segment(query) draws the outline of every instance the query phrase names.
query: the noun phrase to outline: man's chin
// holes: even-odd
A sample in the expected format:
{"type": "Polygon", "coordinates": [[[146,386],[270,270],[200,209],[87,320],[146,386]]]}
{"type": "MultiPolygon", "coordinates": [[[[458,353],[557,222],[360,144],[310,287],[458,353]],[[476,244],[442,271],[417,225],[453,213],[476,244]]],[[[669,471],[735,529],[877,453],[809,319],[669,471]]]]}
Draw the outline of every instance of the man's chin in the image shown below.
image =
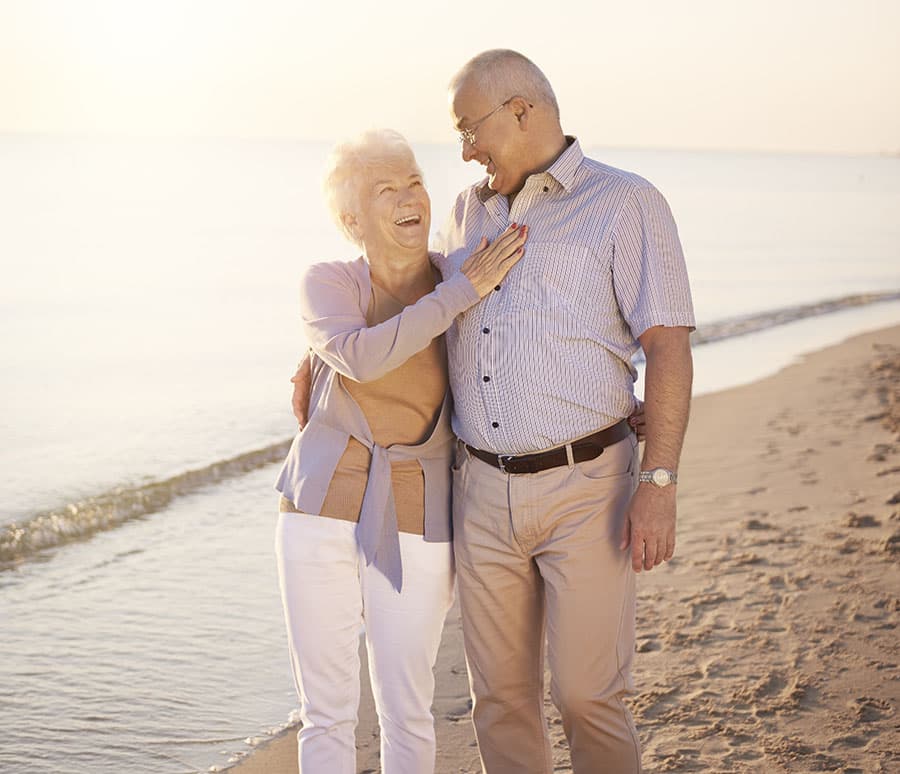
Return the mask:
{"type": "Polygon", "coordinates": [[[504,195],[508,194],[506,190],[504,190],[504,186],[502,180],[498,179],[498,177],[495,173],[494,175],[489,175],[488,180],[488,187],[492,190],[499,194],[504,195]]]}

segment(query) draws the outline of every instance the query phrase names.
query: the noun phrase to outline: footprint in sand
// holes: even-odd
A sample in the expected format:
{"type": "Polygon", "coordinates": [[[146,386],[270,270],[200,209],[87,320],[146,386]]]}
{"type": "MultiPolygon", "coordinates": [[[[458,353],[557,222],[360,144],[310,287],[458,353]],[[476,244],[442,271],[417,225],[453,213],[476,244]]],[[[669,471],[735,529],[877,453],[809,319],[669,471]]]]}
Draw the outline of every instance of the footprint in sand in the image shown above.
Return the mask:
{"type": "Polygon", "coordinates": [[[807,704],[810,693],[810,679],[802,673],[789,677],[779,671],[768,671],[750,686],[742,686],[734,690],[732,696],[735,702],[746,705],[757,715],[768,715],[778,711],[797,708],[807,704]]]}
{"type": "Polygon", "coordinates": [[[471,698],[466,699],[461,701],[444,713],[444,718],[452,722],[459,722],[466,719],[471,716],[472,703],[471,698]]]}
{"type": "Polygon", "coordinates": [[[850,528],[867,528],[880,526],[881,522],[872,514],[866,514],[860,515],[850,511],[842,522],[842,526],[850,528]]]}
{"type": "Polygon", "coordinates": [[[731,562],[732,565],[740,567],[768,563],[765,559],[757,554],[752,552],[743,552],[732,557],[731,562]]]}
{"type": "Polygon", "coordinates": [[[653,638],[645,638],[637,641],[635,650],[639,653],[644,653],[659,650],[661,645],[653,638]]]}
{"type": "Polygon", "coordinates": [[[872,453],[868,456],[867,461],[871,461],[884,462],[895,451],[894,447],[890,444],[879,443],[874,446],[872,453]]]}
{"type": "Polygon", "coordinates": [[[900,531],[896,531],[890,536],[886,538],[882,545],[883,551],[893,556],[900,555],[900,531]]]}
{"type": "Polygon", "coordinates": [[[871,738],[861,735],[846,735],[835,739],[830,743],[828,749],[833,750],[840,747],[854,749],[863,748],[871,742],[871,738]]]}
{"type": "Polygon", "coordinates": [[[853,554],[858,552],[863,548],[863,544],[861,540],[852,538],[849,538],[837,547],[838,553],[845,555],[853,554]]]}
{"type": "Polygon", "coordinates": [[[892,707],[887,701],[877,698],[862,696],[864,697],[858,697],[851,702],[849,706],[854,713],[858,721],[867,723],[874,722],[893,715],[894,711],[892,707]]]}

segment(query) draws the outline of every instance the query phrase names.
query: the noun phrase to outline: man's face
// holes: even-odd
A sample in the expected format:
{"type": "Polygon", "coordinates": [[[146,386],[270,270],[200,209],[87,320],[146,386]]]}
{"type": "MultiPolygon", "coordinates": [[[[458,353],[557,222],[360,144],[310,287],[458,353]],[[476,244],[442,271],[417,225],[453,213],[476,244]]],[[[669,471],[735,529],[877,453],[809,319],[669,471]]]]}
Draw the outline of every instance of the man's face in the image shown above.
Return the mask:
{"type": "Polygon", "coordinates": [[[475,136],[474,144],[467,140],[462,143],[462,156],[465,161],[476,161],[484,166],[489,177],[489,188],[504,195],[516,194],[522,187],[529,173],[530,154],[527,142],[527,133],[520,127],[511,104],[500,106],[493,104],[469,81],[464,81],[455,92],[450,95],[452,118],[457,131],[472,129],[475,136]]]}

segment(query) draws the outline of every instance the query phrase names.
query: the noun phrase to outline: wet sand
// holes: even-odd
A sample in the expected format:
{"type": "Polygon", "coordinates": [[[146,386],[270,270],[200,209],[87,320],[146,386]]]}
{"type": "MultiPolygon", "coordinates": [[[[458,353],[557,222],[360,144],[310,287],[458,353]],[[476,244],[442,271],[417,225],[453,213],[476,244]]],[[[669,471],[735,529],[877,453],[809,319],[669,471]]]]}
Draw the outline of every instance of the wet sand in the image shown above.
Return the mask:
{"type": "MultiPolygon", "coordinates": [[[[649,772],[900,772],[900,648],[897,627],[900,616],[900,326],[857,337],[810,355],[776,375],[754,384],[696,398],[680,470],[678,546],[673,561],[639,578],[637,692],[630,700],[642,739],[644,768],[649,772]]],[[[468,688],[456,608],[447,621],[437,667],[436,718],[439,774],[476,774],[480,769],[470,722],[468,688]]],[[[295,729],[260,747],[230,770],[236,774],[286,774],[297,771],[295,729]]],[[[358,772],[378,772],[377,731],[370,691],[364,690],[358,733],[358,772]]],[[[570,771],[561,722],[547,696],[546,702],[557,772],[570,771]]]]}

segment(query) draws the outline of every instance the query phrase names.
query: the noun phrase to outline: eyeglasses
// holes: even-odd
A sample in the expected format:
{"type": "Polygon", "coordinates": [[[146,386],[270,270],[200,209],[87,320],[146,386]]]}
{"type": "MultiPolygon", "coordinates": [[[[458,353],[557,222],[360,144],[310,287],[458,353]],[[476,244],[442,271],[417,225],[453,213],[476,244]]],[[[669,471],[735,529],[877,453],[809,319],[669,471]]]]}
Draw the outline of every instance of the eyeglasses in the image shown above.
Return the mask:
{"type": "Polygon", "coordinates": [[[496,107],[487,114],[473,123],[468,128],[460,129],[458,133],[458,139],[461,144],[467,143],[474,147],[476,142],[476,137],[475,133],[479,126],[492,116],[510,103],[516,97],[511,97],[496,107]]]}

